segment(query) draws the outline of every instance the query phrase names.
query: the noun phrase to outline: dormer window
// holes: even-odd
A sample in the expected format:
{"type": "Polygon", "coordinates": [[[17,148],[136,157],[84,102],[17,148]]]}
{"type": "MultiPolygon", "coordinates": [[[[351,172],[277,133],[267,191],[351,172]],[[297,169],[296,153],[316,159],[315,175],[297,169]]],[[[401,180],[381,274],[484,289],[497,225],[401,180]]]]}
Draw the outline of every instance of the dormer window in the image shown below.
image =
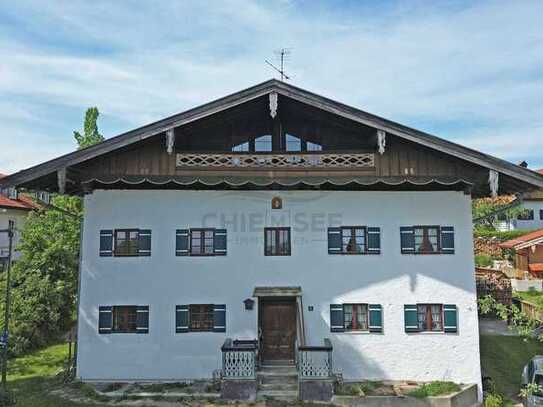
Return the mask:
{"type": "Polygon", "coordinates": [[[272,150],[272,136],[270,135],[265,135],[263,136],[257,137],[255,140],[255,151],[258,152],[271,152],[272,150]]]}
{"type": "Polygon", "coordinates": [[[322,151],[322,145],[316,143],[308,142],[307,141],[306,149],[307,147],[307,151],[322,151]]]}
{"type": "Polygon", "coordinates": [[[248,152],[249,150],[249,142],[244,142],[246,143],[239,144],[233,147],[232,146],[232,151],[235,152],[248,152]]]}

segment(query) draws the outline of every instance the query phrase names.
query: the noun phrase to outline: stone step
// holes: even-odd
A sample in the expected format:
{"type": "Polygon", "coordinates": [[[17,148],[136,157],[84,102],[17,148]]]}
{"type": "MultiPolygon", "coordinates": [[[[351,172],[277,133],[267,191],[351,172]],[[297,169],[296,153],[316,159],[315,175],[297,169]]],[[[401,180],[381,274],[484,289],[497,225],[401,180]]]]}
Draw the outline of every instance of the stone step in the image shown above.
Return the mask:
{"type": "Polygon", "coordinates": [[[280,384],[288,384],[288,385],[292,384],[297,385],[298,379],[297,374],[291,375],[272,375],[266,374],[262,375],[258,374],[258,382],[262,384],[271,384],[275,385],[280,384]]]}
{"type": "Polygon", "coordinates": [[[294,390],[285,391],[283,390],[259,390],[257,393],[257,400],[261,400],[269,398],[288,401],[295,400],[298,398],[298,392],[294,390]]]}
{"type": "Polygon", "coordinates": [[[280,391],[282,390],[287,391],[297,391],[298,389],[298,385],[296,382],[292,383],[277,382],[279,383],[269,383],[259,384],[258,388],[260,392],[261,391],[266,391],[270,390],[271,391],[275,390],[280,391]]]}
{"type": "Polygon", "coordinates": [[[295,367],[293,366],[263,366],[259,369],[258,374],[279,375],[297,375],[297,371],[295,367]]]}

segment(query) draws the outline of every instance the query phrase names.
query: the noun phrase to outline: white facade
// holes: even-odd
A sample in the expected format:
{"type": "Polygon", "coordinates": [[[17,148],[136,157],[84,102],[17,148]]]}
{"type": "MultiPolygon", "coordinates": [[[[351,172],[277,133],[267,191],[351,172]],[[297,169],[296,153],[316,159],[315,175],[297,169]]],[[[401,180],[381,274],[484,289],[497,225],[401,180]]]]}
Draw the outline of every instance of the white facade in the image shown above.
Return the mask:
{"type": "Polygon", "coordinates": [[[461,192],[229,191],[96,191],[85,197],[85,208],[79,325],[78,376],[84,380],[175,380],[208,377],[221,366],[221,346],[225,338],[252,339],[257,337],[257,310],[246,311],[243,304],[257,286],[302,286],[305,326],[308,345],[321,344],[324,338],[330,338],[333,345],[334,371],[342,372],[345,379],[449,380],[466,383],[480,383],[479,341],[474,267],[470,197],[461,192]],[[400,225],[453,225],[455,229],[455,255],[406,255],[400,253],[400,225]],[[330,333],[330,303],[380,303],[383,308],[383,333],[330,333]],[[456,304],[458,311],[458,333],[404,333],[404,305],[416,303],[456,304]],[[381,254],[352,256],[329,255],[327,249],[327,227],[339,225],[381,227],[381,254]],[[192,227],[226,227],[228,231],[228,252],[226,256],[208,257],[175,257],[175,230],[192,227]],[[131,228],[152,229],[152,255],[148,257],[98,257],[100,229],[131,228]],[[226,333],[175,333],[175,304],[226,303],[226,333]],[[103,305],[149,305],[149,334],[98,334],[98,307],[103,305]],[[292,256],[264,257],[263,230],[264,226],[292,226],[292,256]],[[271,210],[271,199],[277,195],[283,199],[283,210],[271,210]]]}
{"type": "Polygon", "coordinates": [[[522,205],[523,208],[529,210],[533,211],[533,219],[527,220],[523,220],[519,219],[511,221],[513,226],[512,229],[527,230],[534,230],[543,228],[543,219],[541,211],[543,211],[543,201],[539,200],[525,200],[522,205]]]}
{"type": "MultiPolygon", "coordinates": [[[[15,232],[13,242],[13,250],[12,255],[14,260],[17,260],[21,253],[15,251],[20,239],[20,231],[23,227],[27,216],[30,211],[17,209],[0,208],[0,230],[4,230],[8,228],[9,222],[11,219],[15,224],[15,232]]],[[[7,258],[9,253],[9,239],[7,233],[0,233],[0,258],[7,258]]]]}

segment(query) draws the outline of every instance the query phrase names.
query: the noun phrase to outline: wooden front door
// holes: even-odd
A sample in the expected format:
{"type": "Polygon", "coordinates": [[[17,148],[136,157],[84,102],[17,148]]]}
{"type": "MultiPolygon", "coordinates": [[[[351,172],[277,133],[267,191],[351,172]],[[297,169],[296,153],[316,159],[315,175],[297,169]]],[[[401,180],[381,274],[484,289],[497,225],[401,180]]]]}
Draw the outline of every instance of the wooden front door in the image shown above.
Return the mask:
{"type": "Polygon", "coordinates": [[[294,360],[294,350],[296,335],[296,303],[293,301],[264,301],[259,305],[260,313],[261,344],[262,354],[262,359],[265,361],[290,360],[294,360]]]}

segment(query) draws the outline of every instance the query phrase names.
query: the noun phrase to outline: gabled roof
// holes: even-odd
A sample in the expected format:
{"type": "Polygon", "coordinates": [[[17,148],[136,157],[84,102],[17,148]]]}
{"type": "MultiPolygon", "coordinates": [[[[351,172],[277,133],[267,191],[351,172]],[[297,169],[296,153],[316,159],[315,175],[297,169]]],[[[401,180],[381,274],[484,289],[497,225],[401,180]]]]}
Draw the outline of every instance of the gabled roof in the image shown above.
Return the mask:
{"type": "Polygon", "coordinates": [[[242,104],[273,92],[331,113],[377,129],[421,145],[431,148],[480,166],[497,171],[518,180],[539,188],[543,188],[543,176],[535,172],[508,162],[460,145],[383,118],[280,81],[273,79],[178,114],[127,132],[90,147],[73,152],[6,177],[0,183],[6,186],[18,186],[52,173],[60,169],[75,165],[109,152],[149,138],[174,127],[180,126],[242,104]]]}
{"type": "Polygon", "coordinates": [[[30,197],[24,194],[19,194],[18,199],[12,199],[8,198],[1,194],[0,195],[0,208],[10,209],[27,210],[27,211],[39,209],[41,207],[33,201],[30,197]]]}
{"type": "Polygon", "coordinates": [[[528,247],[543,242],[543,228],[538,230],[534,231],[513,239],[504,242],[500,244],[500,247],[508,249],[520,249],[528,247]]]}

